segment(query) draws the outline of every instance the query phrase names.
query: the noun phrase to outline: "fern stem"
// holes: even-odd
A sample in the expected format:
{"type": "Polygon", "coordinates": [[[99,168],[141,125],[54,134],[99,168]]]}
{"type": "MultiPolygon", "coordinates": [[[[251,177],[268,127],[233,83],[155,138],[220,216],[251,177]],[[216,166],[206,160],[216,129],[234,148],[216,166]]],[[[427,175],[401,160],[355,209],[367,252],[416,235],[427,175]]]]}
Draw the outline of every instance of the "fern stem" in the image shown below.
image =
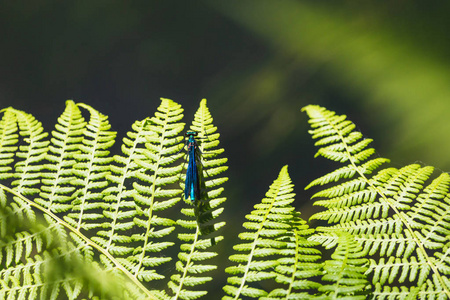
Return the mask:
{"type": "Polygon", "coordinates": [[[0,188],[18,197],[29,204],[30,206],[34,207],[53,218],[56,222],[60,224],[78,236],[86,242],[86,244],[98,250],[102,254],[106,256],[116,267],[116,268],[120,270],[145,294],[151,299],[158,299],[152,295],[148,289],[144,287],[140,281],[136,278],[125,268],[106,250],[97,244],[93,242],[87,237],[81,233],[69,224],[64,221],[54,214],[54,213],[38,204],[28,199],[18,192],[0,183],[0,188]]]}
{"type": "MultiPolygon", "coordinates": [[[[403,213],[397,209],[395,205],[393,205],[381,190],[372,183],[356,165],[356,164],[350,150],[349,151],[349,146],[346,142],[344,137],[339,129],[334,124],[334,123],[329,121],[328,124],[333,127],[335,131],[344,145],[347,155],[351,164],[359,175],[359,176],[365,180],[367,184],[371,186],[389,206],[395,213],[410,232],[413,239],[436,276],[444,290],[444,291],[448,298],[450,298],[450,291],[446,283],[443,279],[439,271],[436,266],[430,258],[427,253],[423,245],[406,219],[403,213]]],[[[325,115],[324,118],[328,120],[325,115]]]]}

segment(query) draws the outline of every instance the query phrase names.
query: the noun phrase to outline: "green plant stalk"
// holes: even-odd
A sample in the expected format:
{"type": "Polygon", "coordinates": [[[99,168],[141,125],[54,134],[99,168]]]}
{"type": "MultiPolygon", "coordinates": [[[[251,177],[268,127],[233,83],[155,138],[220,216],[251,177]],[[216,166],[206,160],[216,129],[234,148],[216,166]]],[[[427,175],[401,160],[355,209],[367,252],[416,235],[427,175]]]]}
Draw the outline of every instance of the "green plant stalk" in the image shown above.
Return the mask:
{"type": "Polygon", "coordinates": [[[96,244],[69,224],[64,221],[54,214],[54,213],[38,204],[30,200],[14,190],[0,183],[0,188],[18,197],[28,203],[29,205],[34,207],[52,217],[55,221],[63,226],[78,236],[86,242],[90,246],[98,250],[102,254],[106,256],[116,267],[116,268],[120,270],[144,293],[151,299],[158,300],[157,298],[152,295],[148,289],[144,287],[140,281],[118,262],[115,259],[112,255],[100,246],[96,244]]]}

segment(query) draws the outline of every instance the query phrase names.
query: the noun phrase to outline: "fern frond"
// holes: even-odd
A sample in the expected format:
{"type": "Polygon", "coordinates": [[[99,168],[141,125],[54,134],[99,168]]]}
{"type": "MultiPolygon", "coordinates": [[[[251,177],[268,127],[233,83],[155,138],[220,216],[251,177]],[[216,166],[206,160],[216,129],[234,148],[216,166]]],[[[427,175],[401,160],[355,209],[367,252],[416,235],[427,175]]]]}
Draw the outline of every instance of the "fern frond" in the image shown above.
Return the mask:
{"type": "MultiPolygon", "coordinates": [[[[227,200],[222,196],[226,158],[222,157],[224,150],[219,147],[219,135],[206,106],[206,100],[202,100],[191,129],[200,134],[199,145],[203,183],[201,199],[192,207],[181,209],[185,217],[175,222],[162,214],[180,200],[181,189],[172,186],[179,180],[183,166],[180,162],[183,137],[182,107],[171,100],[163,99],[155,116],[133,124],[133,131],[129,132],[122,145],[122,155],[111,158],[108,149],[114,144],[115,132],[111,131],[107,117],[85,104],[68,101],[49,142],[41,124],[30,115],[14,109],[6,109],[2,127],[7,147],[14,147],[20,141],[20,148],[5,148],[4,152],[14,152],[13,160],[4,159],[4,176],[15,189],[0,185],[0,205],[9,213],[0,217],[0,223],[3,241],[0,245],[0,260],[6,268],[0,275],[0,284],[5,284],[5,296],[12,298],[20,294],[24,297],[52,299],[64,295],[71,299],[93,298],[102,293],[102,288],[86,289],[96,280],[72,271],[73,263],[65,264],[66,276],[46,269],[53,264],[62,265],[59,260],[70,262],[72,257],[79,259],[79,264],[93,265],[98,269],[97,278],[103,277],[100,266],[120,280],[120,291],[116,295],[118,299],[163,298],[195,299],[207,293],[198,287],[213,278],[207,274],[218,267],[207,262],[218,255],[210,248],[224,239],[216,232],[226,224],[216,220],[223,212],[222,204],[227,200]],[[159,268],[172,259],[164,254],[174,243],[168,237],[177,224],[188,231],[178,235],[182,242],[175,273],[168,284],[171,296],[160,290],[148,291],[142,282],[165,278],[159,268]],[[11,223],[7,222],[8,214],[15,217],[21,214],[27,215],[30,222],[17,225],[12,236],[6,229],[11,223]],[[38,211],[46,220],[45,226],[27,228],[39,223],[35,216],[38,211]],[[89,120],[85,121],[79,109],[88,110],[89,120]],[[18,274],[14,287],[10,285],[13,272],[18,274]],[[3,191],[11,192],[15,201],[11,202],[3,191]],[[60,274],[52,279],[45,274],[60,274]],[[24,278],[34,278],[25,282],[24,278]]],[[[268,237],[286,230],[273,222],[267,225],[274,227],[261,232],[268,237]]]]}
{"type": "Polygon", "coordinates": [[[344,232],[337,235],[337,247],[331,257],[334,260],[327,260],[324,265],[324,274],[322,280],[329,283],[319,287],[319,291],[323,293],[322,295],[323,299],[358,299],[362,300],[367,299],[370,290],[370,286],[365,274],[368,268],[368,260],[364,256],[361,246],[356,242],[350,234],[344,232]]]}
{"type": "Polygon", "coordinates": [[[144,151],[147,140],[147,136],[157,134],[146,127],[146,120],[136,121],[132,126],[133,131],[129,131],[123,139],[123,143],[121,147],[123,155],[115,155],[113,161],[110,165],[110,173],[107,178],[110,183],[109,186],[102,191],[103,195],[104,205],[103,213],[104,217],[103,221],[102,228],[92,240],[100,245],[109,252],[123,256],[133,250],[132,246],[123,248],[116,245],[116,242],[123,243],[131,243],[132,239],[126,232],[135,226],[133,219],[138,212],[133,195],[137,193],[131,186],[136,179],[136,173],[141,167],[135,162],[139,159],[145,159],[144,151]]]}
{"type": "MultiPolygon", "coordinates": [[[[79,152],[86,124],[76,104],[69,100],[66,104],[66,109],[59,118],[52,135],[51,144],[47,149],[48,142],[42,140],[47,134],[42,132],[42,125],[31,116],[17,111],[19,122],[20,133],[30,145],[22,148],[23,152],[18,153],[19,158],[26,158],[16,165],[17,173],[20,178],[12,184],[17,186],[19,195],[27,194],[31,195],[36,194],[39,187],[39,198],[34,199],[35,207],[39,208],[47,213],[64,213],[70,209],[75,189],[71,182],[76,179],[73,167],[76,162],[75,154],[79,152]],[[45,163],[41,164],[35,168],[31,167],[45,158],[45,163]],[[36,187],[40,180],[41,184],[36,187]]],[[[19,206],[13,214],[18,215],[22,210],[26,212],[29,219],[33,222],[31,206],[34,204],[23,198],[14,196],[14,199],[19,206]]],[[[58,222],[54,219],[48,219],[48,229],[53,231],[58,222]]],[[[64,290],[68,291],[72,289],[72,284],[66,282],[64,290]]],[[[59,284],[53,288],[54,293],[59,292],[59,284]]],[[[36,235],[37,240],[42,240],[40,236],[36,235]]],[[[43,232],[42,235],[52,234],[43,232]]],[[[18,239],[18,246],[22,239],[18,239]]]]}
{"type": "Polygon", "coordinates": [[[277,299],[311,299],[316,294],[318,289],[322,285],[314,279],[323,274],[322,265],[317,262],[321,257],[321,252],[317,249],[319,243],[306,239],[314,232],[300,217],[293,213],[293,218],[287,220],[291,226],[292,229],[287,232],[285,236],[278,239],[286,243],[286,249],[277,252],[284,257],[278,259],[279,265],[276,266],[274,270],[277,275],[274,280],[281,284],[283,288],[277,288],[269,292],[268,296],[260,298],[260,300],[277,299]]]}
{"type": "MultiPolygon", "coordinates": [[[[1,137],[0,152],[0,179],[15,178],[12,182],[5,182],[6,184],[14,186],[17,191],[23,194],[28,195],[38,194],[39,190],[37,186],[40,182],[44,168],[40,162],[45,158],[48,147],[49,141],[45,140],[47,133],[43,132],[42,124],[36,120],[33,116],[24,112],[11,108],[7,108],[0,124],[1,134],[5,134],[1,137]],[[1,165],[13,163],[14,161],[14,172],[8,172],[7,169],[2,169],[1,165]],[[19,136],[21,145],[18,148],[11,145],[19,142],[19,136]],[[7,154],[11,150],[15,150],[15,156],[13,153],[7,154]],[[17,126],[19,130],[17,135],[17,126]],[[9,157],[9,159],[4,158],[9,157]]],[[[30,207],[19,198],[14,197],[15,203],[9,203],[16,214],[15,217],[24,220],[25,217],[32,221],[36,218],[30,207]]]]}
{"type": "Polygon", "coordinates": [[[204,262],[217,256],[217,252],[205,251],[223,240],[223,236],[217,235],[217,231],[224,226],[226,222],[217,222],[216,220],[223,212],[222,205],[227,199],[220,196],[224,190],[221,186],[228,178],[218,176],[228,168],[223,164],[227,163],[227,158],[217,158],[225,151],[219,147],[219,135],[216,128],[213,124],[213,119],[206,105],[206,99],[202,99],[190,129],[198,132],[201,164],[199,171],[203,180],[200,195],[200,199],[195,202],[193,208],[185,208],[180,211],[187,219],[178,219],[177,224],[181,227],[188,230],[188,233],[181,233],[177,236],[182,242],[176,265],[177,273],[171,276],[171,280],[168,285],[174,299],[196,299],[206,294],[206,291],[198,290],[199,286],[211,280],[212,276],[204,276],[203,274],[214,270],[218,267],[204,262]]]}
{"type": "Polygon", "coordinates": [[[105,203],[103,212],[104,216],[102,228],[92,239],[117,258],[120,262],[132,275],[136,280],[147,281],[165,278],[153,269],[158,266],[169,261],[171,257],[162,257],[158,252],[170,247],[173,243],[155,240],[165,237],[174,230],[174,221],[157,216],[155,212],[171,207],[179,200],[177,196],[182,192],[178,189],[167,189],[164,185],[176,182],[178,178],[177,174],[182,167],[169,167],[171,163],[179,157],[176,152],[180,146],[175,145],[183,138],[178,135],[183,129],[184,124],[178,121],[183,117],[180,105],[168,99],[163,99],[154,117],[133,123],[133,131],[127,133],[128,138],[124,138],[122,148],[123,156],[114,155],[114,162],[111,166],[111,174],[107,176],[111,184],[103,192],[105,203]]]}
{"type": "Polygon", "coordinates": [[[127,255],[127,260],[133,264],[133,275],[141,281],[149,281],[165,278],[155,271],[155,267],[170,261],[172,257],[164,257],[159,253],[174,245],[173,241],[163,241],[175,228],[175,221],[160,216],[163,211],[175,205],[180,199],[181,189],[169,186],[178,182],[182,167],[173,163],[182,156],[179,152],[183,138],[180,133],[184,130],[184,123],[179,122],[183,116],[183,110],[180,105],[169,99],[162,99],[161,103],[155,116],[146,120],[145,129],[156,134],[146,136],[145,149],[142,153],[144,157],[135,159],[138,168],[135,174],[137,180],[132,184],[136,192],[133,196],[139,213],[133,219],[136,228],[143,233],[132,236],[136,244],[132,253],[127,255]]]}
{"type": "Polygon", "coordinates": [[[308,106],[304,108],[310,117],[313,138],[321,139],[316,144],[320,146],[318,153],[332,160],[347,163],[344,167],[323,177],[309,185],[327,184],[332,186],[317,193],[314,197],[322,197],[316,204],[326,207],[325,211],[316,214],[311,218],[325,220],[330,225],[317,228],[318,233],[310,238],[332,248],[337,243],[336,232],[350,232],[363,249],[363,253],[373,256],[368,272],[376,289],[374,295],[376,299],[393,298],[400,299],[409,295],[430,299],[437,297],[450,298],[450,260],[448,259],[450,240],[450,199],[449,192],[450,176],[444,173],[432,180],[433,168],[412,164],[400,169],[388,168],[377,170],[388,159],[370,158],[375,151],[367,146],[369,142],[364,142],[361,134],[353,131],[355,126],[343,116],[338,116],[318,106],[308,106]],[[372,164],[368,173],[366,166],[372,164]],[[398,288],[398,283],[406,285],[398,288]]]}
{"type": "Polygon", "coordinates": [[[7,108],[0,111],[4,114],[0,122],[0,180],[5,180],[10,178],[14,176],[12,165],[13,165],[15,152],[18,148],[17,144],[19,140],[17,132],[18,128],[17,123],[17,118],[13,108],[7,108]]]}
{"type": "MultiPolygon", "coordinates": [[[[35,195],[39,192],[38,185],[42,176],[41,174],[44,169],[41,162],[44,158],[47,151],[48,141],[44,140],[47,135],[43,130],[41,123],[37,121],[34,117],[26,113],[12,108],[7,108],[4,115],[13,114],[18,125],[19,130],[18,135],[16,133],[17,125],[13,126],[9,125],[10,129],[8,133],[9,137],[4,136],[4,141],[20,140],[21,144],[15,151],[15,160],[13,176],[14,180],[8,184],[14,186],[14,190],[20,193],[28,195],[35,195]]],[[[21,226],[20,223],[34,223],[36,219],[35,213],[29,204],[24,201],[19,197],[13,196],[13,201],[7,201],[6,196],[2,191],[2,203],[1,207],[7,212],[1,216],[1,226],[0,230],[2,238],[2,243],[0,243],[0,261],[6,266],[10,267],[30,258],[34,252],[40,253],[45,245],[51,240],[51,229],[42,227],[39,231],[31,233],[26,226],[21,226]],[[9,236],[6,232],[15,232],[9,236]],[[14,227],[14,231],[10,230],[14,227]]]]}
{"type": "Polygon", "coordinates": [[[48,163],[43,166],[49,171],[43,173],[41,192],[40,195],[41,199],[34,200],[42,206],[55,212],[64,212],[70,209],[70,202],[74,198],[73,193],[76,188],[70,183],[76,179],[74,170],[74,166],[77,162],[74,154],[80,153],[80,148],[86,124],[77,105],[69,99],[66,103],[66,108],[62,115],[58,118],[58,122],[52,132],[51,144],[48,152],[46,156],[48,163]]]}
{"type": "Polygon", "coordinates": [[[74,154],[74,158],[76,162],[73,166],[74,179],[70,181],[71,185],[77,188],[73,196],[75,200],[72,203],[70,212],[65,217],[65,221],[72,225],[77,230],[90,230],[103,226],[98,220],[104,216],[100,211],[106,208],[101,191],[109,185],[106,178],[110,173],[109,169],[109,165],[112,161],[108,149],[114,144],[116,133],[110,130],[110,126],[108,122],[107,117],[91,107],[85,104],[80,103],[76,106],[86,109],[90,114],[89,122],[86,127],[83,133],[83,138],[78,145],[79,152],[74,154]]]}
{"type": "Polygon", "coordinates": [[[33,116],[24,112],[18,110],[14,110],[18,121],[21,138],[24,140],[25,144],[20,146],[19,151],[16,152],[16,156],[20,159],[15,165],[15,177],[19,178],[11,183],[19,193],[29,196],[39,193],[38,185],[39,185],[42,178],[41,172],[45,170],[41,162],[45,159],[48,149],[49,141],[45,138],[49,135],[44,130],[41,122],[37,121],[33,116]]]}
{"type": "MultiPolygon", "coordinates": [[[[292,236],[292,224],[288,223],[293,219],[293,208],[290,204],[294,201],[293,186],[285,165],[281,170],[277,179],[273,182],[261,203],[256,205],[254,210],[245,218],[250,221],[243,224],[248,231],[239,234],[239,238],[247,242],[233,246],[234,250],[244,253],[231,255],[229,259],[238,265],[226,268],[227,273],[233,275],[227,279],[228,284],[223,289],[230,296],[224,296],[223,299],[238,299],[243,296],[254,298],[269,296],[267,292],[251,284],[278,277],[279,282],[285,281],[292,289],[292,284],[302,277],[293,270],[284,269],[284,261],[276,256],[291,253],[294,260],[310,260],[298,252],[299,242],[298,232],[292,236]],[[287,280],[282,276],[283,272],[290,273],[292,277],[287,280]],[[278,267],[278,273],[271,270],[278,267]]],[[[279,291],[275,290],[270,297],[279,295],[279,291]]],[[[290,267],[296,268],[300,262],[298,261],[290,267]]]]}

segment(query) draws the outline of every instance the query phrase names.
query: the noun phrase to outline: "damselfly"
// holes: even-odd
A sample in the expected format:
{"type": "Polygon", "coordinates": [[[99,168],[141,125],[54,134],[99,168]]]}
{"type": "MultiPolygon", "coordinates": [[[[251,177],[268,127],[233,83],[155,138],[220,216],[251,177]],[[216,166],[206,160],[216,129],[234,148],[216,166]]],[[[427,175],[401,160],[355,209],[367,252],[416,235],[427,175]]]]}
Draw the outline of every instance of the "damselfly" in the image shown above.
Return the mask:
{"type": "Polygon", "coordinates": [[[190,199],[192,203],[200,199],[200,192],[202,176],[201,171],[200,151],[196,140],[198,133],[194,131],[189,131],[184,135],[188,138],[186,143],[187,147],[188,164],[186,173],[185,184],[185,199],[190,199]]]}

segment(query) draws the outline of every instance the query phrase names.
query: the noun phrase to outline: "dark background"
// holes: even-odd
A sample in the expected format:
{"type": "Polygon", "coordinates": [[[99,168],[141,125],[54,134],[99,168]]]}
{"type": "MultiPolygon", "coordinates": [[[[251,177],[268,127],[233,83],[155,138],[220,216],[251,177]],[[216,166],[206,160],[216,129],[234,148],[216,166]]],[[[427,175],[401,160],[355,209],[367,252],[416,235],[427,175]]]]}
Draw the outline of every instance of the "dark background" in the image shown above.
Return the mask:
{"type": "Polygon", "coordinates": [[[12,106],[32,114],[50,131],[63,110],[66,99],[87,103],[110,117],[110,122],[121,139],[134,121],[153,115],[163,96],[184,105],[186,123],[190,123],[201,99],[205,98],[221,134],[221,141],[229,161],[225,216],[227,223],[226,235],[235,237],[245,216],[263,196],[283,165],[288,164],[297,195],[295,204],[307,220],[314,210],[309,199],[313,191],[302,190],[309,182],[335,167],[323,159],[313,159],[315,149],[308,133],[307,116],[299,110],[307,104],[318,104],[347,116],[356,123],[365,136],[376,139],[373,144],[380,156],[392,159],[392,165],[398,167],[415,162],[435,166],[444,171],[450,170],[450,139],[448,135],[450,110],[450,2],[392,1],[385,3],[377,1],[232,1],[39,1],[0,1],[0,108],[12,106]]]}

